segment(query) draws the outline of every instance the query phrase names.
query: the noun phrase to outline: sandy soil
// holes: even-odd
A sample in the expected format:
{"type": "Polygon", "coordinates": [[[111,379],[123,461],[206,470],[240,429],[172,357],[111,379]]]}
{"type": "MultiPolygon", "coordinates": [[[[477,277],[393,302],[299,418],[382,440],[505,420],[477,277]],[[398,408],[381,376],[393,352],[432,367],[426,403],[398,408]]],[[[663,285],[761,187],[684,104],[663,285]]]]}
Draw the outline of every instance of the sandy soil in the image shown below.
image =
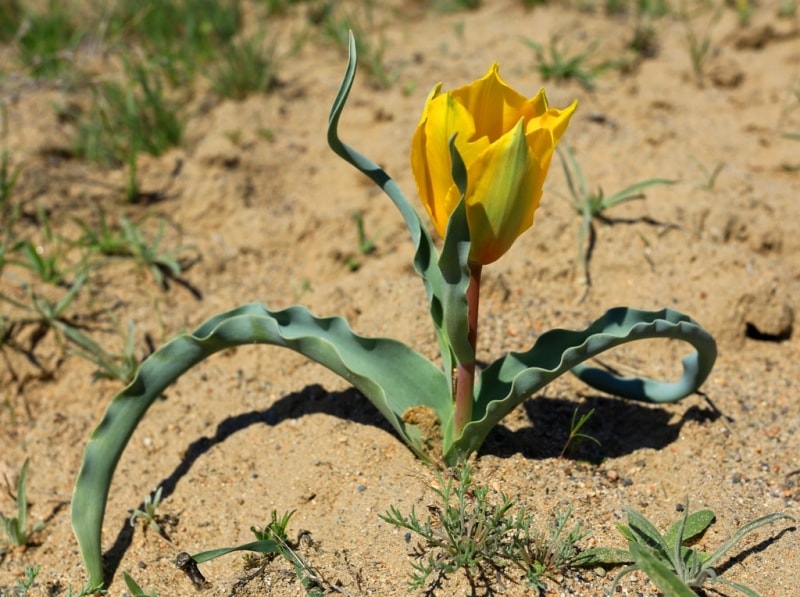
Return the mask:
{"type": "MultiPolygon", "coordinates": [[[[509,83],[531,95],[545,84],[553,106],[581,102],[566,137],[591,184],[610,192],[651,177],[678,178],[678,185],[648,189],[646,199],[613,209],[614,225],[600,224],[591,266],[594,284],[587,298],[576,259],[579,219],[564,200],[566,182],[555,160],[535,225],[499,263],[485,269],[479,350],[484,361],[530,345],[540,332],[555,327],[581,328],[611,306],[673,307],[693,316],[717,337],[721,356],[701,395],[665,407],[633,404],[594,392],[573,379],[560,379],[514,412],[490,437],[474,461],[476,481],[513,497],[535,513],[542,529],[566,505],[593,533],[580,544],[624,546],[614,524],[624,520],[623,505],[637,508],[663,527],[676,518],[678,503],[715,510],[718,519],[701,544],[713,549],[746,520],[778,510],[798,517],[800,454],[800,350],[794,312],[800,307],[800,142],[783,134],[800,132],[800,21],[777,18],[777,3],[758,2],[752,22],[743,28],[730,8],[710,30],[712,43],[702,86],[692,74],[684,22],[670,16],[656,21],[657,47],[654,57],[600,75],[592,92],[573,81],[543,81],[524,38],[545,44],[559,33],[575,51],[592,46],[593,63],[625,54],[636,21],[632,15],[612,17],[555,4],[526,11],[518,1],[497,0],[473,12],[435,13],[411,3],[384,12],[387,65],[398,79],[381,91],[361,72],[341,125],[343,139],[378,162],[413,196],[407,148],[428,90],[440,79],[447,89],[474,80],[496,60],[509,83]],[[559,458],[574,409],[596,411],[584,430],[601,443],[584,442],[569,458],[559,458]]],[[[146,353],[145,335],[157,344],[229,307],[257,300],[274,309],[301,302],[320,315],[342,314],[360,334],[396,337],[434,358],[436,349],[426,312],[423,286],[410,267],[412,249],[402,219],[383,195],[328,150],[323,133],[346,60],[335,47],[311,42],[281,64],[278,90],[240,102],[216,102],[200,87],[192,103],[185,146],[157,159],[141,158],[142,187],[164,199],[146,206],[124,205],[120,198],[126,175],[58,157],[68,138],[52,106],[68,99],[63,90],[31,87],[3,94],[9,117],[8,146],[23,169],[18,188],[29,214],[43,204],[60,233],[74,235],[73,217],[163,214],[181,229],[166,242],[192,244],[200,258],[165,292],[145,272],[125,263],[102,270],[87,306],[103,311],[117,298],[113,318],[136,321],[138,354],[146,353]],[[360,212],[377,250],[359,256],[353,213],[360,212]],[[349,271],[348,257],[360,260],[358,271],[349,271]]],[[[310,532],[307,560],[349,595],[406,595],[410,560],[404,534],[377,518],[391,506],[422,512],[434,501],[435,471],[416,460],[367,401],[332,374],[288,351],[254,346],[225,352],[189,372],[151,409],[124,453],[112,485],[103,536],[114,595],[124,595],[123,570],[160,595],[192,595],[193,587],[174,565],[175,554],[245,543],[273,510],[296,510],[289,533],[310,532]],[[174,517],[169,542],[128,524],[129,511],[160,485],[165,493],[158,513],[174,517]]],[[[29,456],[31,517],[50,520],[32,548],[12,551],[0,566],[0,588],[11,589],[26,564],[42,566],[33,595],[62,595],[86,581],[70,526],[68,504],[85,442],[120,384],[91,380],[92,366],[45,340],[39,349],[50,377],[10,350],[0,366],[0,469],[12,482],[22,460],[29,456]]],[[[749,535],[726,568],[726,575],[772,597],[797,594],[798,535],[777,525],[749,535]]],[[[303,595],[292,569],[279,559],[246,583],[242,557],[232,554],[201,567],[215,595],[303,595]]],[[[660,377],[674,377],[684,346],[638,343],[609,357],[612,362],[660,377]]],[[[587,569],[550,580],[547,595],[602,595],[612,574],[587,569]]],[[[656,595],[645,576],[631,576],[622,585],[622,595],[656,595]]],[[[464,577],[454,574],[436,595],[472,594],[464,577]]],[[[529,595],[520,584],[496,585],[498,594],[529,595]]],[[[118,334],[97,332],[116,351],[122,346],[118,334]]],[[[0,512],[11,514],[15,503],[1,491],[0,512]]],[[[9,277],[1,279],[3,292],[20,292],[9,277]]],[[[701,33],[709,18],[705,13],[691,23],[701,33]]]]}

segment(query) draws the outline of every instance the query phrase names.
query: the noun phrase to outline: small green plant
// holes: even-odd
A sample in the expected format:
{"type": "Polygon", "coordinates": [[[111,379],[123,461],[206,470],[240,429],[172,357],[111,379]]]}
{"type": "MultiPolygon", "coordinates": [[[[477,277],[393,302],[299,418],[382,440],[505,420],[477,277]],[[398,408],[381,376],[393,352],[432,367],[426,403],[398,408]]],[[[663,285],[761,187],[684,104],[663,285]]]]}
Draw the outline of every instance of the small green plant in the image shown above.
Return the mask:
{"type": "MultiPolygon", "coordinates": [[[[181,569],[193,569],[196,565],[236,551],[244,551],[248,554],[260,554],[265,557],[262,562],[248,558],[245,563],[248,568],[259,567],[257,574],[278,555],[284,558],[292,567],[306,594],[313,597],[320,597],[330,591],[342,592],[341,588],[325,578],[319,570],[308,563],[298,552],[301,543],[311,541],[308,532],[299,532],[297,541],[293,542],[289,540],[287,530],[288,524],[295,511],[286,512],[279,518],[276,510],[272,510],[270,522],[263,528],[250,527],[257,541],[234,547],[210,550],[191,556],[185,555],[180,565],[181,569]]],[[[196,587],[202,585],[201,574],[199,578],[192,580],[196,587]]]]}
{"type": "Polygon", "coordinates": [[[166,288],[166,278],[181,276],[184,266],[179,254],[195,249],[190,245],[181,245],[173,249],[162,250],[161,245],[165,236],[167,222],[165,218],[160,219],[157,232],[153,240],[148,240],[138,225],[124,216],[120,217],[118,229],[114,229],[106,224],[104,216],[101,215],[99,229],[95,229],[85,223],[79,222],[84,231],[79,243],[91,252],[114,258],[131,259],[139,266],[149,270],[157,284],[162,288],[166,288]]]}
{"type": "MultiPolygon", "coordinates": [[[[375,251],[376,247],[374,240],[366,236],[362,212],[355,212],[353,215],[353,221],[355,222],[358,236],[358,251],[360,255],[365,256],[371,254],[375,251]]],[[[361,264],[360,260],[354,257],[349,257],[347,260],[347,265],[351,271],[356,271],[360,268],[361,264]]]]}
{"type": "Polygon", "coordinates": [[[144,510],[138,509],[133,509],[129,511],[131,514],[129,521],[131,527],[135,527],[140,520],[144,528],[148,528],[152,530],[163,537],[167,536],[159,523],[159,516],[156,511],[161,501],[162,491],[163,487],[158,487],[152,495],[148,494],[144,499],[143,504],[144,510]]]}
{"type": "Polygon", "coordinates": [[[276,76],[272,45],[265,42],[264,35],[260,34],[238,42],[233,42],[214,65],[209,75],[214,91],[222,97],[237,100],[242,100],[251,94],[269,91],[275,83],[276,76]]]}
{"type": "Polygon", "coordinates": [[[41,13],[31,13],[26,16],[26,25],[19,40],[19,48],[21,61],[29,67],[33,76],[51,78],[61,74],[67,61],[67,52],[76,46],[80,38],[80,34],[68,14],[68,10],[63,3],[55,0],[50,0],[47,9],[41,13]]]}
{"type": "Polygon", "coordinates": [[[135,354],[134,320],[130,320],[128,326],[122,353],[118,354],[109,353],[99,344],[83,333],[79,338],[72,338],[78,348],[73,348],[71,352],[95,365],[98,369],[91,378],[95,381],[101,379],[117,380],[126,385],[132,381],[138,369],[139,361],[135,354]]]}
{"type": "Polygon", "coordinates": [[[4,531],[6,542],[5,546],[0,547],[0,562],[4,558],[10,547],[24,547],[30,543],[34,535],[44,528],[45,522],[38,522],[28,529],[28,512],[29,506],[27,500],[27,480],[29,459],[25,458],[19,474],[15,496],[12,492],[7,478],[5,479],[7,491],[16,502],[17,506],[17,514],[14,518],[0,514],[0,522],[4,531]]]}
{"type": "Polygon", "coordinates": [[[567,567],[578,552],[575,544],[587,534],[577,525],[564,536],[571,510],[556,515],[556,522],[546,535],[534,533],[531,529],[533,518],[521,507],[516,515],[511,512],[516,503],[504,493],[500,493],[498,504],[490,503],[488,487],[473,485],[471,466],[464,463],[450,470],[447,476],[439,475],[438,486],[434,490],[440,501],[440,505],[428,506],[435,519],[428,516],[424,522],[420,521],[413,507],[407,518],[394,506],[379,518],[390,524],[407,530],[422,538],[411,554],[415,559],[409,585],[412,590],[436,587],[446,576],[462,569],[472,585],[482,584],[489,587],[493,579],[500,576],[513,580],[508,571],[516,570],[522,573],[525,583],[536,590],[545,590],[544,579],[567,567]]]}
{"type": "Polygon", "coordinates": [[[547,50],[543,45],[531,40],[524,40],[525,44],[535,51],[538,71],[545,80],[564,80],[573,79],[579,82],[585,89],[590,90],[594,88],[594,79],[604,71],[622,66],[624,62],[620,60],[614,61],[605,61],[591,67],[587,63],[596,48],[596,43],[591,45],[586,51],[576,54],[570,54],[569,49],[561,44],[560,38],[555,35],[551,37],[547,50]]]}
{"type": "Polygon", "coordinates": [[[66,312],[86,282],[87,276],[85,272],[81,272],[67,289],[63,296],[56,301],[44,296],[35,293],[28,284],[22,283],[22,287],[27,293],[28,303],[24,303],[6,294],[0,293],[0,300],[7,302],[25,312],[32,313],[31,317],[23,318],[17,318],[10,320],[4,333],[5,343],[12,344],[8,341],[14,333],[25,326],[33,325],[36,329],[32,335],[30,344],[28,348],[11,345],[27,355],[33,363],[39,365],[33,354],[36,344],[51,330],[56,333],[56,340],[60,343],[65,338],[80,345],[85,335],[81,332],[76,323],[66,316],[66,312]]]}
{"type": "Polygon", "coordinates": [[[702,172],[703,176],[701,187],[706,190],[711,191],[714,187],[719,176],[725,167],[725,162],[718,162],[714,167],[710,169],[704,165],[701,161],[694,156],[689,156],[691,158],[702,172]]]}
{"type": "Polygon", "coordinates": [[[595,548],[584,551],[577,560],[580,566],[631,564],[622,569],[615,577],[608,594],[613,595],[620,579],[634,570],[642,570],[663,594],[678,597],[695,597],[694,588],[701,588],[711,584],[723,585],[737,590],[749,597],[758,597],[757,593],[746,586],[722,577],[713,568],[744,536],[760,527],[782,519],[794,521],[792,516],[781,513],[773,513],[751,521],[743,525],[713,553],[705,553],[689,546],[703,535],[716,518],[712,510],[702,510],[689,514],[688,503],[682,517],[670,526],[663,536],[650,521],[634,509],[624,508],[628,516],[628,525],[617,525],[620,532],[628,542],[628,549],[595,548]]]}
{"type": "Polygon", "coordinates": [[[123,572],[123,578],[126,585],[128,589],[131,593],[132,597],[157,597],[158,593],[154,590],[149,593],[144,591],[144,590],[127,572],[123,572]]]}
{"type": "Polygon", "coordinates": [[[578,259],[584,275],[584,282],[588,289],[591,285],[591,278],[589,270],[589,262],[594,248],[596,236],[595,219],[611,225],[613,221],[604,215],[605,211],[619,204],[646,198],[643,192],[646,188],[658,185],[671,185],[677,181],[660,178],[650,179],[629,186],[607,197],[602,188],[598,186],[596,191],[590,191],[578,162],[569,146],[565,145],[557,147],[570,194],[570,204],[581,217],[581,223],[578,239],[578,259]]]}
{"type": "Polygon", "coordinates": [[[107,81],[93,87],[93,102],[87,117],[79,121],[73,145],[74,151],[78,156],[113,167],[128,164],[134,177],[134,184],[129,183],[128,196],[135,190],[135,158],[140,151],[156,156],[160,155],[170,147],[180,144],[183,132],[183,125],[177,113],[177,104],[167,100],[159,74],[151,65],[128,62],[126,68],[128,76],[125,82],[107,81]]]}
{"type": "Polygon", "coordinates": [[[17,581],[16,586],[10,594],[5,590],[0,591],[0,597],[27,597],[40,571],[40,566],[29,566],[25,565],[23,571],[25,578],[17,581]]]}
{"type": "Polygon", "coordinates": [[[546,590],[545,580],[555,576],[573,565],[581,553],[576,544],[591,533],[583,528],[581,524],[577,523],[567,530],[572,514],[572,505],[565,510],[555,512],[553,524],[549,525],[546,532],[538,532],[528,537],[522,542],[519,552],[519,563],[523,567],[526,578],[526,585],[542,592],[546,590]]]}
{"type": "Polygon", "coordinates": [[[569,435],[558,458],[563,458],[567,451],[576,449],[576,445],[579,440],[589,440],[600,446],[600,442],[592,436],[581,432],[582,428],[594,414],[594,408],[578,417],[578,409],[576,408],[573,413],[571,421],[569,435]]]}
{"type": "Polygon", "coordinates": [[[711,32],[722,16],[723,4],[715,8],[702,31],[698,32],[692,22],[698,15],[691,14],[684,0],[679,13],[679,18],[683,25],[685,37],[688,47],[692,70],[696,83],[700,87],[704,86],[705,72],[705,65],[711,51],[711,32]]]}
{"type": "Polygon", "coordinates": [[[113,13],[103,16],[108,23],[108,36],[114,39],[122,37],[127,44],[134,43],[143,47],[146,53],[153,57],[171,82],[177,85],[186,85],[201,67],[227,50],[231,41],[240,30],[242,18],[240,4],[237,0],[150,0],[146,3],[134,2],[115,2],[113,13]]]}

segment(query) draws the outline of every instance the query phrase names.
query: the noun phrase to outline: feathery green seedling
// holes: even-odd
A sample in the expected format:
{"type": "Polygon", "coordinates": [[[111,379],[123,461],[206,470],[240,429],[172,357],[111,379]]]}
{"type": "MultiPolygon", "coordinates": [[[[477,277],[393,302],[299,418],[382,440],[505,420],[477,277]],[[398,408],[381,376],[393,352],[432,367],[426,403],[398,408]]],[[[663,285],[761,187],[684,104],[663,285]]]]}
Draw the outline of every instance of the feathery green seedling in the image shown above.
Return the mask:
{"type": "Polygon", "coordinates": [[[149,593],[144,591],[144,590],[127,572],[123,572],[123,578],[126,585],[128,589],[131,593],[132,597],[157,597],[158,593],[154,590],[149,593]]]}
{"type": "Polygon", "coordinates": [[[573,208],[582,218],[578,241],[578,259],[584,275],[584,282],[588,289],[591,285],[589,263],[596,240],[595,219],[612,225],[614,221],[605,216],[604,212],[618,204],[635,200],[641,200],[645,198],[643,191],[649,187],[657,185],[671,185],[678,181],[660,178],[650,179],[629,186],[607,197],[605,195],[602,188],[598,186],[596,191],[590,191],[578,162],[569,146],[565,144],[557,148],[571,197],[570,202],[573,208]]]}
{"type": "Polygon", "coordinates": [[[26,456],[19,474],[15,496],[12,492],[7,478],[5,479],[7,491],[16,502],[17,508],[17,514],[14,518],[0,514],[0,522],[4,531],[6,544],[0,548],[0,562],[5,556],[11,547],[22,547],[29,544],[33,536],[44,528],[45,522],[36,522],[29,530],[28,523],[27,478],[29,461],[26,456]]]}
{"type": "Polygon", "coordinates": [[[5,590],[0,591],[0,597],[27,597],[40,571],[40,566],[31,566],[25,565],[23,571],[25,578],[17,581],[16,586],[10,594],[5,590]]]}
{"type": "Polygon", "coordinates": [[[577,525],[563,537],[571,511],[556,514],[556,522],[546,535],[531,532],[533,517],[522,507],[516,515],[510,513],[516,503],[505,494],[500,492],[499,504],[490,503],[488,488],[474,485],[469,464],[463,463],[450,471],[447,477],[439,475],[439,486],[434,488],[441,505],[428,507],[434,518],[429,517],[423,522],[419,520],[413,507],[407,518],[394,506],[379,518],[390,524],[407,530],[422,538],[411,554],[417,561],[412,564],[409,586],[412,590],[435,587],[448,575],[462,569],[474,587],[478,581],[488,586],[493,578],[503,577],[512,580],[509,570],[521,571],[527,586],[539,590],[545,589],[544,579],[567,566],[577,554],[576,543],[587,534],[577,525]]]}
{"type": "Polygon", "coordinates": [[[276,82],[276,73],[273,47],[265,41],[265,37],[262,33],[247,39],[229,44],[228,48],[212,66],[209,75],[214,91],[221,97],[237,100],[242,100],[251,94],[269,91],[276,82]]]}
{"type": "Polygon", "coordinates": [[[600,446],[600,442],[595,438],[580,431],[585,424],[593,415],[595,411],[592,409],[578,417],[578,409],[576,408],[573,413],[568,437],[558,458],[563,458],[566,453],[569,449],[576,449],[577,440],[590,440],[600,446]]]}
{"type": "Polygon", "coordinates": [[[546,590],[545,579],[552,577],[568,568],[573,566],[573,562],[578,558],[580,552],[576,545],[579,541],[589,535],[589,531],[583,529],[581,524],[577,523],[567,531],[568,524],[572,514],[572,505],[565,510],[555,512],[554,521],[548,528],[546,533],[536,533],[526,536],[519,549],[516,561],[524,570],[526,577],[525,583],[529,587],[542,592],[546,590]]]}
{"type": "Polygon", "coordinates": [[[439,486],[433,488],[441,504],[428,507],[435,520],[428,516],[424,522],[419,520],[413,506],[407,518],[394,506],[379,517],[390,524],[407,530],[420,537],[421,541],[411,553],[417,561],[412,564],[409,587],[414,590],[435,586],[448,575],[462,569],[472,584],[478,581],[488,582],[489,578],[503,573],[507,564],[506,555],[521,533],[527,532],[532,520],[524,511],[514,517],[510,512],[515,503],[503,493],[498,505],[491,504],[488,498],[488,488],[473,486],[470,466],[465,463],[452,471],[452,476],[439,476],[439,486]]]}
{"type": "Polygon", "coordinates": [[[713,568],[744,536],[760,527],[782,519],[796,521],[792,516],[781,513],[773,513],[751,521],[743,525],[713,553],[706,553],[690,547],[691,543],[703,535],[716,518],[712,510],[702,510],[689,514],[688,503],[682,518],[671,525],[663,536],[648,519],[632,508],[624,508],[628,515],[628,525],[618,525],[619,532],[628,540],[628,549],[595,548],[584,551],[577,560],[577,565],[586,566],[630,564],[622,569],[616,576],[608,593],[613,596],[620,578],[635,570],[642,570],[659,590],[665,594],[677,597],[693,597],[697,594],[691,589],[705,587],[710,584],[720,584],[737,590],[749,597],[758,597],[756,592],[746,586],[722,577],[713,568]]]}
{"type": "Polygon", "coordinates": [[[594,79],[606,70],[623,66],[623,61],[605,61],[594,66],[587,65],[588,58],[593,54],[597,44],[592,44],[585,52],[569,55],[568,49],[561,46],[559,37],[554,35],[550,40],[547,52],[543,45],[531,40],[523,40],[526,45],[534,50],[536,55],[537,65],[540,75],[546,80],[562,80],[573,79],[579,82],[585,89],[590,90],[594,88],[594,79]]]}

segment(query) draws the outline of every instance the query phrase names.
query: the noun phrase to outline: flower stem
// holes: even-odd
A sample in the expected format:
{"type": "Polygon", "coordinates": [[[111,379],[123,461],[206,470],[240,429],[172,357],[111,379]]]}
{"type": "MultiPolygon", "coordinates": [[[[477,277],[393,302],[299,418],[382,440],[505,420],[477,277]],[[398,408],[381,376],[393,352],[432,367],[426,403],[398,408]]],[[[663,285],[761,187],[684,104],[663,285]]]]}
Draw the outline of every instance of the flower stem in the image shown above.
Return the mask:
{"type": "Polygon", "coordinates": [[[475,358],[476,352],[481,271],[481,264],[469,262],[470,280],[466,294],[468,306],[468,340],[473,349],[472,361],[466,363],[458,362],[456,376],[454,424],[454,434],[457,438],[466,424],[472,420],[473,393],[475,377],[475,358]]]}

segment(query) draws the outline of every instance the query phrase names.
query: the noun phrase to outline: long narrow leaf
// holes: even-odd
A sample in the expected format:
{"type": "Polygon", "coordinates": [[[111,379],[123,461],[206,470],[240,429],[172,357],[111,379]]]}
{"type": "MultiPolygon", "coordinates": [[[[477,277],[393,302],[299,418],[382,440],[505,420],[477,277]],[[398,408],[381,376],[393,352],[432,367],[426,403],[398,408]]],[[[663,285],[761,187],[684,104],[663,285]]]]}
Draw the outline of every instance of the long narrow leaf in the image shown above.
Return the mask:
{"type": "Polygon", "coordinates": [[[449,381],[440,369],[420,354],[395,340],[366,338],[355,335],[342,318],[316,318],[304,307],[294,307],[273,313],[260,304],[250,304],[210,319],[190,335],[179,336],[154,353],[142,364],[134,381],[112,400],[103,418],[88,442],[74,491],[72,505],[72,523],[93,587],[103,583],[100,535],[110,483],[118,461],[131,435],[149,407],[161,393],[187,370],[214,353],[229,347],[259,343],[289,348],[334,371],[362,392],[390,422],[397,432],[420,457],[427,458],[421,432],[414,426],[403,421],[403,415],[410,407],[427,406],[434,410],[441,421],[448,421],[450,412],[449,381]]]}
{"type": "Polygon", "coordinates": [[[711,567],[717,562],[747,534],[755,530],[760,527],[782,519],[795,521],[795,518],[787,514],[781,513],[773,513],[753,520],[745,524],[741,527],[719,548],[706,560],[705,567],[711,567]]]}
{"type": "Polygon", "coordinates": [[[277,542],[270,540],[261,540],[233,547],[215,549],[202,552],[190,557],[197,563],[203,563],[230,553],[238,551],[248,551],[262,554],[263,555],[270,553],[280,554],[281,550],[277,542]]]}
{"type": "Polygon", "coordinates": [[[610,310],[583,331],[553,330],[542,334],[530,350],[522,353],[512,352],[492,363],[482,374],[476,387],[476,400],[473,412],[473,421],[465,426],[463,436],[454,442],[452,449],[446,458],[451,460],[459,453],[469,453],[478,449],[491,429],[514,408],[563,373],[570,371],[583,381],[596,389],[625,398],[648,402],[674,402],[694,392],[705,380],[711,371],[717,355],[716,345],[712,336],[689,317],[671,309],[652,312],[621,307],[610,310]],[[683,359],[683,377],[676,382],[663,382],[641,378],[620,378],[606,371],[590,367],[581,363],[607,350],[635,340],[652,338],[677,339],[691,344],[697,350],[683,359]]]}

